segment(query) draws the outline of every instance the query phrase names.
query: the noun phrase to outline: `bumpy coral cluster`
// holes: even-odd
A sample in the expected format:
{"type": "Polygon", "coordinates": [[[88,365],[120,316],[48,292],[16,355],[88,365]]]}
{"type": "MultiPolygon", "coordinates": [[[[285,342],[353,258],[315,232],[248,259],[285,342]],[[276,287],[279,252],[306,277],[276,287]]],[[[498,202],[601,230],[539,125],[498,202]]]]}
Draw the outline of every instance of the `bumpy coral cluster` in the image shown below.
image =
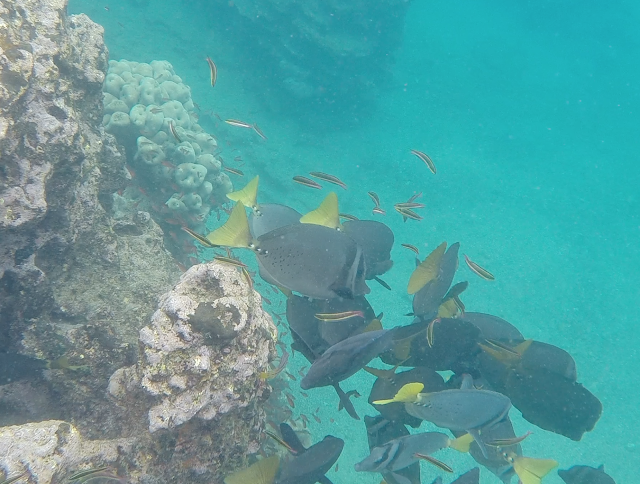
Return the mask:
{"type": "Polygon", "coordinates": [[[232,190],[232,185],[227,175],[221,171],[221,161],[216,158],[217,143],[214,137],[206,132],[198,123],[196,108],[191,98],[190,88],[175,73],[171,64],[166,61],[153,61],[149,64],[126,61],[115,61],[111,60],[104,84],[104,113],[103,124],[108,132],[114,134],[127,149],[134,167],[140,171],[145,181],[138,181],[148,192],[153,201],[162,203],[157,210],[163,214],[165,219],[175,219],[194,228],[205,221],[213,207],[223,203],[225,194],[232,190]]]}

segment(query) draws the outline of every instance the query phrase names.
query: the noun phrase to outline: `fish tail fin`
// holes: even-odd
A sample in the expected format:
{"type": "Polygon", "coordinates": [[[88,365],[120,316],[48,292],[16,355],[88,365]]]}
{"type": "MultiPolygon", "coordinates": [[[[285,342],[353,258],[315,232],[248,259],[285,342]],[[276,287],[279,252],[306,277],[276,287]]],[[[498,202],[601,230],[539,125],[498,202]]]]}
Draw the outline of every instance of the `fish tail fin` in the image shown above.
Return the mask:
{"type": "Polygon", "coordinates": [[[259,180],[259,176],[255,176],[252,180],[248,182],[246,186],[240,190],[235,191],[227,194],[227,198],[233,201],[238,202],[242,202],[242,204],[255,210],[256,210],[257,206],[257,196],[259,180]]]}
{"type": "Polygon", "coordinates": [[[252,238],[246,213],[244,204],[239,200],[234,207],[226,223],[206,236],[206,238],[210,243],[215,245],[239,248],[247,248],[251,245],[252,238]]]}
{"type": "Polygon", "coordinates": [[[360,420],[360,418],[356,411],[350,398],[355,394],[351,392],[345,393],[338,384],[335,384],[334,387],[339,397],[340,402],[339,407],[339,412],[343,407],[351,417],[356,420],[360,420]]]}
{"type": "Polygon", "coordinates": [[[519,456],[514,458],[513,466],[516,473],[522,482],[522,484],[539,484],[542,478],[547,475],[550,471],[558,466],[558,462],[552,459],[539,459],[519,456]]]}
{"type": "Polygon", "coordinates": [[[439,306],[436,318],[452,318],[458,313],[458,308],[453,298],[445,301],[439,306]]]}
{"type": "Polygon", "coordinates": [[[424,385],[421,383],[410,383],[403,386],[396,394],[392,399],[380,400],[372,402],[377,405],[386,405],[386,404],[399,402],[406,403],[412,403],[416,401],[420,392],[424,389],[424,385]]]}
{"type": "Polygon", "coordinates": [[[407,292],[411,295],[417,292],[429,282],[437,277],[441,261],[446,249],[447,243],[443,242],[426,257],[425,260],[418,265],[410,277],[407,288],[407,292]]]}
{"type": "Polygon", "coordinates": [[[258,461],[247,468],[234,473],[228,476],[224,480],[224,484],[271,484],[274,482],[280,463],[278,455],[274,455],[258,461]]]}
{"type": "Polygon", "coordinates": [[[533,340],[532,339],[528,339],[517,345],[514,349],[521,357],[526,352],[533,342],[533,340]]]}
{"type": "Polygon", "coordinates": [[[374,318],[362,331],[363,333],[381,330],[383,329],[381,321],[377,318],[374,318]]]}
{"type": "Polygon", "coordinates": [[[318,208],[304,215],[300,219],[301,223],[320,225],[335,229],[340,227],[338,200],[337,196],[335,192],[330,192],[325,198],[318,208]]]}
{"type": "Polygon", "coordinates": [[[472,435],[467,433],[450,441],[449,447],[459,452],[464,453],[469,452],[470,446],[474,439],[472,435]]]}

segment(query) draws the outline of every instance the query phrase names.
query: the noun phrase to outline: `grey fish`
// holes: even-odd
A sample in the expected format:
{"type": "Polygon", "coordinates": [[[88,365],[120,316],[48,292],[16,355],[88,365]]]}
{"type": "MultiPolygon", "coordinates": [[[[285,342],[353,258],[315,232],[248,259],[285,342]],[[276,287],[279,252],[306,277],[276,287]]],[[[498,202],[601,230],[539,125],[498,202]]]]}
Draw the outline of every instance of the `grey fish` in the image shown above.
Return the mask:
{"type": "Polygon", "coordinates": [[[369,220],[357,220],[343,222],[343,229],[344,233],[353,239],[363,250],[365,260],[366,270],[365,279],[372,279],[387,272],[394,265],[390,258],[391,250],[394,243],[394,234],[388,226],[380,222],[369,220]]]}
{"type": "MultiPolygon", "coordinates": [[[[392,422],[383,418],[381,415],[375,417],[365,416],[364,421],[367,429],[368,443],[370,451],[374,448],[381,446],[392,440],[402,437],[410,435],[409,432],[404,425],[398,422],[392,422]]],[[[420,462],[415,463],[393,473],[389,472],[382,473],[384,480],[389,484],[400,484],[394,476],[399,475],[407,479],[412,484],[421,484],[420,471],[420,462]]]]}
{"type": "MultiPolygon", "coordinates": [[[[473,457],[475,461],[484,466],[506,484],[510,484],[515,472],[512,464],[507,461],[503,455],[504,449],[514,453],[518,456],[522,456],[522,449],[520,443],[502,448],[490,446],[485,446],[486,458],[478,444],[475,440],[471,445],[469,453],[473,457]]],[[[487,442],[498,439],[508,439],[516,437],[510,418],[507,415],[504,419],[492,425],[482,428],[482,441],[487,442]]],[[[457,436],[461,435],[465,432],[452,432],[457,436]]]]}
{"type": "Polygon", "coordinates": [[[521,357],[519,365],[522,369],[531,370],[542,369],[554,373],[574,382],[577,380],[577,371],[575,361],[569,353],[562,349],[553,345],[546,343],[537,341],[533,341],[521,357]]]}
{"type": "Polygon", "coordinates": [[[300,382],[301,389],[307,389],[332,385],[348,378],[354,374],[383,352],[389,349],[393,342],[393,330],[380,330],[367,332],[350,337],[330,347],[312,364],[304,378],[300,382]]]}
{"type": "Polygon", "coordinates": [[[276,229],[258,238],[256,253],[262,270],[268,274],[267,280],[280,287],[286,288],[312,298],[323,299],[330,299],[338,297],[352,298],[358,295],[368,294],[370,290],[364,281],[365,267],[362,249],[351,239],[341,232],[323,226],[311,224],[294,224],[276,229]]]}
{"type": "Polygon", "coordinates": [[[417,453],[429,455],[447,447],[448,447],[450,439],[447,435],[439,432],[426,432],[421,434],[409,435],[392,440],[381,446],[373,448],[369,456],[355,465],[355,470],[359,472],[394,472],[405,468],[419,460],[414,456],[417,453]]]}
{"type": "Polygon", "coordinates": [[[464,474],[460,476],[454,481],[450,484],[479,484],[480,470],[478,467],[472,469],[464,474]]]}
{"type": "Polygon", "coordinates": [[[438,309],[452,282],[458,267],[458,261],[459,243],[453,243],[447,250],[441,259],[438,276],[423,287],[414,295],[413,304],[413,312],[415,316],[421,317],[427,319],[432,319],[436,316],[438,309]]]}
{"type": "Polygon", "coordinates": [[[373,309],[364,296],[357,296],[353,299],[308,300],[308,298],[292,295],[287,301],[287,319],[289,323],[304,332],[308,332],[309,327],[317,327],[317,334],[322,340],[326,347],[337,343],[361,331],[376,317],[373,309]],[[337,322],[328,322],[319,320],[314,316],[319,313],[339,313],[357,310],[363,311],[364,318],[357,317],[337,322]]]}
{"type": "Polygon", "coordinates": [[[409,414],[421,419],[429,421],[440,427],[449,429],[453,431],[465,431],[471,434],[483,450],[484,446],[480,436],[482,428],[493,424],[501,420],[508,414],[511,404],[509,398],[499,393],[487,390],[467,389],[454,389],[432,393],[420,394],[419,399],[416,403],[406,403],[406,409],[409,414]]]}
{"type": "Polygon", "coordinates": [[[332,467],[339,457],[344,446],[344,441],[331,435],[327,436],[321,441],[306,449],[302,445],[296,437],[293,441],[291,435],[296,436],[289,426],[290,431],[282,431],[285,424],[281,424],[282,439],[299,452],[297,456],[283,466],[275,482],[277,484],[314,484],[319,481],[323,483],[331,482],[324,476],[332,467]]]}
{"type": "Polygon", "coordinates": [[[302,215],[294,209],[282,204],[259,204],[257,213],[253,210],[249,215],[248,220],[252,236],[257,239],[263,235],[282,227],[299,223],[299,221],[302,215]]]}
{"type": "Polygon", "coordinates": [[[523,342],[524,338],[518,329],[510,323],[499,317],[483,313],[473,312],[465,312],[460,319],[469,322],[477,327],[480,331],[483,338],[487,339],[516,344],[523,342]]]}
{"type": "Polygon", "coordinates": [[[371,390],[368,402],[386,419],[395,422],[399,422],[417,429],[424,421],[408,414],[403,403],[397,402],[384,405],[377,405],[373,404],[374,401],[386,399],[390,395],[395,395],[405,384],[417,382],[424,384],[425,388],[434,391],[446,390],[446,386],[441,376],[433,370],[425,367],[417,367],[407,371],[396,373],[391,379],[377,378],[371,390]]]}
{"type": "Polygon", "coordinates": [[[566,484],[615,484],[615,481],[609,475],[605,473],[603,464],[597,468],[597,469],[589,466],[577,465],[567,470],[558,470],[558,474],[566,484]]]}
{"type": "Polygon", "coordinates": [[[505,392],[526,420],[542,428],[565,436],[578,442],[584,433],[592,430],[599,419],[602,412],[602,405],[598,398],[579,383],[569,380],[558,374],[541,368],[535,369],[527,369],[518,367],[509,371],[505,385],[505,392]]]}

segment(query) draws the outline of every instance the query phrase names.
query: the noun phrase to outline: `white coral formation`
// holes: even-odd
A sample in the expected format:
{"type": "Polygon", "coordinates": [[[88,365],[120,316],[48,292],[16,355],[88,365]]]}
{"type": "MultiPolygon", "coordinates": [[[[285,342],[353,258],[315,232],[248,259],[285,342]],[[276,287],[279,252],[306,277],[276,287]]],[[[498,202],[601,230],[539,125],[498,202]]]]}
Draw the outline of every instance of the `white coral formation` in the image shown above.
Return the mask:
{"type": "Polygon", "coordinates": [[[65,422],[57,420],[45,421],[14,426],[0,427],[0,469],[10,476],[26,473],[23,480],[40,484],[50,484],[56,476],[59,483],[63,474],[71,472],[82,465],[91,466],[95,461],[104,464],[115,463],[122,452],[130,452],[132,447],[132,439],[89,441],[83,439],[75,427],[65,422]]]}
{"type": "Polygon", "coordinates": [[[136,386],[156,398],[157,402],[149,411],[149,431],[175,428],[195,417],[208,420],[232,410],[245,407],[266,388],[265,382],[258,377],[258,373],[266,368],[275,343],[276,329],[269,315],[261,308],[261,296],[250,287],[240,272],[232,267],[215,262],[192,266],[183,276],[174,289],[160,298],[159,308],[153,316],[150,324],[140,331],[141,355],[137,367],[118,370],[111,378],[109,391],[115,398],[122,398],[136,386]],[[231,332],[231,338],[226,332],[224,338],[213,338],[197,331],[191,321],[197,309],[206,307],[215,313],[215,324],[231,332]]]}
{"type": "Polygon", "coordinates": [[[104,108],[103,124],[106,130],[124,140],[132,136],[137,138],[133,160],[154,177],[155,185],[164,188],[163,192],[169,192],[164,200],[172,216],[177,216],[192,226],[205,221],[214,203],[225,200],[224,195],[232,190],[232,185],[227,175],[221,171],[221,161],[215,158],[217,151],[217,143],[214,137],[204,131],[197,121],[197,116],[190,89],[174,71],[172,65],[166,61],[153,61],[149,64],[132,62],[126,60],[116,61],[112,60],[103,86],[104,108]]]}

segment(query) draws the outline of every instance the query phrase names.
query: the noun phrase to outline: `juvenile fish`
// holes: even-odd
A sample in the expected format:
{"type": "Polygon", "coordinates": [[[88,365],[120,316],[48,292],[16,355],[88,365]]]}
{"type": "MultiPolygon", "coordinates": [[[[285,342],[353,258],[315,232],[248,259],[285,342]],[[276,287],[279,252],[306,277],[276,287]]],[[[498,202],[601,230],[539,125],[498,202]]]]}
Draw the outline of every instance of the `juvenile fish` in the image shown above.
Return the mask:
{"type": "Polygon", "coordinates": [[[386,215],[386,211],[379,206],[377,206],[372,209],[372,213],[382,215],[386,215]]]}
{"type": "Polygon", "coordinates": [[[258,126],[258,125],[254,123],[252,126],[253,130],[264,140],[266,141],[268,139],[262,131],[258,126]]]}
{"type": "Polygon", "coordinates": [[[359,310],[352,310],[354,311],[349,311],[334,313],[316,313],[314,318],[324,321],[340,321],[356,317],[364,318],[364,313],[359,310]]]}
{"type": "Polygon", "coordinates": [[[402,243],[401,246],[407,249],[412,251],[417,255],[419,255],[419,249],[415,246],[411,244],[402,243]]]}
{"type": "Polygon", "coordinates": [[[236,259],[222,256],[215,256],[213,259],[219,262],[226,264],[232,265],[236,267],[246,268],[248,266],[242,262],[236,259]]]}
{"type": "Polygon", "coordinates": [[[217,67],[210,57],[207,56],[206,60],[209,66],[210,70],[210,79],[211,87],[214,87],[216,83],[217,79],[217,67]]]}
{"type": "Polygon", "coordinates": [[[379,197],[375,192],[371,191],[369,191],[368,194],[376,206],[378,206],[380,205],[380,201],[379,197]]]}
{"type": "Polygon", "coordinates": [[[240,176],[244,176],[244,174],[241,170],[234,168],[228,167],[223,165],[222,168],[224,170],[230,173],[240,176]]]}
{"type": "Polygon", "coordinates": [[[348,186],[337,177],[333,175],[328,174],[321,172],[310,172],[310,176],[330,183],[335,184],[346,190],[348,186]]]}
{"type": "Polygon", "coordinates": [[[224,122],[232,126],[244,128],[253,129],[253,125],[239,120],[231,119],[226,119],[224,122]]]}
{"type": "Polygon", "coordinates": [[[182,139],[179,136],[176,130],[173,120],[170,120],[169,123],[169,128],[171,133],[178,142],[178,143],[182,143],[182,139]]]}
{"type": "Polygon", "coordinates": [[[303,176],[294,176],[293,179],[294,182],[298,183],[311,188],[320,189],[322,188],[322,186],[316,182],[310,179],[303,176]]]}
{"type": "Polygon", "coordinates": [[[410,209],[394,207],[397,212],[401,214],[403,218],[417,220],[421,220],[424,218],[410,209]]]}
{"type": "Polygon", "coordinates": [[[469,259],[468,256],[464,255],[465,261],[468,266],[472,271],[480,277],[486,280],[491,281],[495,280],[495,277],[488,271],[469,259]]]}
{"type": "Polygon", "coordinates": [[[433,174],[436,174],[436,167],[434,163],[428,155],[423,152],[416,150],[411,149],[411,153],[413,154],[422,160],[428,167],[433,174]]]}
{"type": "Polygon", "coordinates": [[[358,218],[350,214],[344,213],[339,213],[339,217],[342,218],[347,219],[345,220],[355,221],[359,220],[358,218]]]}

